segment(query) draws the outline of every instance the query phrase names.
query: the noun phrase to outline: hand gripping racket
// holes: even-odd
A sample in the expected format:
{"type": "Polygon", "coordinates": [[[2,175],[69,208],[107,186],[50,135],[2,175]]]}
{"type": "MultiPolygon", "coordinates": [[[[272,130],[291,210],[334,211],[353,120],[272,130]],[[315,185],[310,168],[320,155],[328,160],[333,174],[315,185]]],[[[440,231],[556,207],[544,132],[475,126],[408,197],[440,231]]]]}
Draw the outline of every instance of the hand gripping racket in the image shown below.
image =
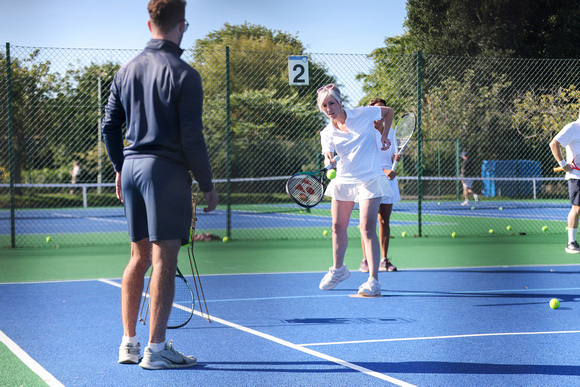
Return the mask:
{"type": "MultiPolygon", "coordinates": [[[[580,170],[580,168],[576,165],[579,164],[580,164],[580,155],[576,155],[573,159],[573,161],[569,164],[567,165],[569,166],[573,169],[578,170],[580,170]]],[[[556,172],[564,171],[564,168],[562,167],[556,167],[553,169],[555,173],[556,172]]]]}
{"type": "MultiPolygon", "coordinates": [[[[417,119],[415,113],[406,113],[397,123],[395,131],[395,135],[397,147],[397,154],[401,154],[404,150],[408,144],[412,136],[417,125],[417,119]]],[[[397,161],[395,160],[392,167],[392,170],[396,170],[397,165],[397,161]]]]}
{"type": "MultiPolygon", "coordinates": [[[[323,183],[324,175],[327,170],[332,169],[332,164],[329,164],[319,171],[313,172],[300,172],[295,174],[289,178],[286,184],[286,190],[289,196],[299,205],[305,208],[310,208],[315,206],[323,199],[324,187],[323,183]]],[[[338,155],[333,158],[335,163],[341,159],[338,155]]]]}

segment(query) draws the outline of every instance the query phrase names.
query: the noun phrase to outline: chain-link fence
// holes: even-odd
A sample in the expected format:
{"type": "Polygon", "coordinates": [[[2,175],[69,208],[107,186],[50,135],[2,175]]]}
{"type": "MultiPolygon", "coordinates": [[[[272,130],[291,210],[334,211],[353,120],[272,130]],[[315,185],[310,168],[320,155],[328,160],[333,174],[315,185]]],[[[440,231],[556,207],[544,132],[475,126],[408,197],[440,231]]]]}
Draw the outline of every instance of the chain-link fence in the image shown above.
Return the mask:
{"type": "MultiPolygon", "coordinates": [[[[384,98],[399,117],[408,110],[419,115],[419,127],[397,170],[403,201],[393,206],[392,235],[448,236],[455,231],[459,236],[499,234],[564,233],[568,206],[566,181],[552,170],[554,163],[547,143],[565,124],[578,118],[580,60],[540,60],[443,57],[428,55],[386,55],[308,54],[308,85],[294,86],[289,85],[288,57],[297,53],[226,50],[187,51],[181,57],[200,72],[204,86],[204,129],[220,203],[215,214],[198,213],[198,230],[236,239],[271,239],[324,238],[323,230],[330,230],[331,224],[328,201],[308,211],[296,206],[285,193],[285,180],[296,171],[320,169],[321,163],[319,133],[327,122],[316,106],[316,89],[332,81],[340,85],[347,109],[365,104],[375,97],[384,98]],[[466,204],[460,177],[461,153],[465,151],[475,167],[474,190],[480,195],[477,204],[472,195],[466,204]]],[[[8,45],[0,60],[3,75],[0,80],[0,246],[23,246],[119,243],[127,242],[124,213],[114,194],[114,174],[100,135],[100,123],[112,79],[118,68],[141,50],[91,50],[18,47],[8,45]],[[73,177],[73,162],[80,164],[80,174],[73,177]]],[[[356,210],[348,235],[358,237],[356,210]]]]}

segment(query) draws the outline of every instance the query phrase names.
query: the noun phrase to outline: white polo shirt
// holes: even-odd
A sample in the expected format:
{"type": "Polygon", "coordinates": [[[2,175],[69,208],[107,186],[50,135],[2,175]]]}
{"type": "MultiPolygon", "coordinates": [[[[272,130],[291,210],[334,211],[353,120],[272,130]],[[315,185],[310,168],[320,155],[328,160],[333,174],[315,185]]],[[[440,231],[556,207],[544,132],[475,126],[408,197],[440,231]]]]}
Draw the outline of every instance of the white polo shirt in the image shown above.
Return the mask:
{"type": "MultiPolygon", "coordinates": [[[[571,163],[573,160],[575,155],[580,155],[580,119],[576,121],[568,124],[553,138],[557,141],[563,146],[565,147],[566,153],[566,159],[567,163],[571,163]]],[[[566,180],[573,179],[580,179],[580,171],[573,169],[570,173],[566,173],[566,180]]]]}
{"type": "Polygon", "coordinates": [[[381,163],[380,150],[377,146],[374,121],[382,119],[380,107],[361,107],[344,111],[347,117],[345,122],[348,132],[344,132],[335,127],[331,121],[320,133],[321,137],[322,153],[331,152],[336,152],[341,158],[337,165],[337,177],[333,180],[338,184],[358,184],[372,179],[378,176],[384,175],[381,163]]]}

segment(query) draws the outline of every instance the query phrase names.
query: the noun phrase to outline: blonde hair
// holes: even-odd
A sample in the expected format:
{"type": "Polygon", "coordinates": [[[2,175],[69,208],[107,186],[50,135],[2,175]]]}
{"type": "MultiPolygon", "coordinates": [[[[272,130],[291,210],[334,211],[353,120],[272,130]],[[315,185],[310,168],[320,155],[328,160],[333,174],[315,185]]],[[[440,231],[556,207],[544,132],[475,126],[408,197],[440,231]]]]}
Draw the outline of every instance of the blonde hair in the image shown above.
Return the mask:
{"type": "Polygon", "coordinates": [[[341,93],[338,87],[334,84],[328,84],[318,89],[317,94],[318,92],[317,99],[317,103],[320,111],[323,111],[321,106],[324,100],[329,96],[333,97],[339,104],[343,104],[342,103],[341,93]]]}

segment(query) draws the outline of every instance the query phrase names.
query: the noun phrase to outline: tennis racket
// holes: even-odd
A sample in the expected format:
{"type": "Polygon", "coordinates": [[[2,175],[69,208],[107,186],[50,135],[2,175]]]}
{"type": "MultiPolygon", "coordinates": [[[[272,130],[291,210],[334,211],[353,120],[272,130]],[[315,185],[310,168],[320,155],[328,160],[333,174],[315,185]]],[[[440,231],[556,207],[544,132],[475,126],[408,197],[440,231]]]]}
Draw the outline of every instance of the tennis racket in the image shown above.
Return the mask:
{"type": "MultiPolygon", "coordinates": [[[[190,243],[188,247],[188,253],[193,280],[194,285],[199,302],[200,310],[200,315],[209,322],[211,322],[203,289],[199,273],[194,254],[194,250],[195,230],[197,218],[196,216],[197,198],[197,191],[192,189],[192,216],[190,238],[190,243]]],[[[192,312],[193,314],[193,307],[192,312]]]]}
{"type": "MultiPolygon", "coordinates": [[[[576,155],[573,159],[573,161],[569,164],[568,165],[573,169],[580,170],[580,168],[576,165],[579,164],[580,164],[580,155],[576,155]]],[[[555,173],[556,172],[564,171],[564,168],[562,167],[556,167],[553,169],[555,173]]]]}
{"type": "MultiPolygon", "coordinates": [[[[332,169],[332,165],[330,164],[318,171],[314,172],[300,172],[295,174],[289,178],[286,184],[286,190],[289,196],[299,205],[305,208],[310,208],[315,206],[322,200],[324,191],[323,178],[324,180],[324,174],[327,170],[332,169]]],[[[340,156],[335,156],[333,161],[337,162],[340,160],[340,156]]]]}
{"type": "MultiPolygon", "coordinates": [[[[174,329],[182,327],[188,323],[193,315],[195,299],[191,288],[188,282],[177,266],[175,277],[175,290],[174,299],[167,325],[167,329],[174,329]]],[[[146,324],[147,315],[150,308],[150,301],[149,288],[151,280],[150,276],[143,300],[139,316],[139,320],[142,324],[146,324]]]]}
{"type": "MultiPolygon", "coordinates": [[[[417,125],[417,119],[415,113],[405,113],[397,123],[395,131],[395,135],[397,147],[397,154],[401,154],[404,150],[408,144],[412,136],[417,125]]],[[[395,160],[392,167],[392,170],[396,170],[397,165],[397,161],[395,160]]]]}
{"type": "Polygon", "coordinates": [[[193,315],[195,301],[191,287],[177,266],[175,281],[175,291],[173,304],[168,321],[167,328],[170,329],[176,329],[184,326],[190,321],[193,315]]]}

